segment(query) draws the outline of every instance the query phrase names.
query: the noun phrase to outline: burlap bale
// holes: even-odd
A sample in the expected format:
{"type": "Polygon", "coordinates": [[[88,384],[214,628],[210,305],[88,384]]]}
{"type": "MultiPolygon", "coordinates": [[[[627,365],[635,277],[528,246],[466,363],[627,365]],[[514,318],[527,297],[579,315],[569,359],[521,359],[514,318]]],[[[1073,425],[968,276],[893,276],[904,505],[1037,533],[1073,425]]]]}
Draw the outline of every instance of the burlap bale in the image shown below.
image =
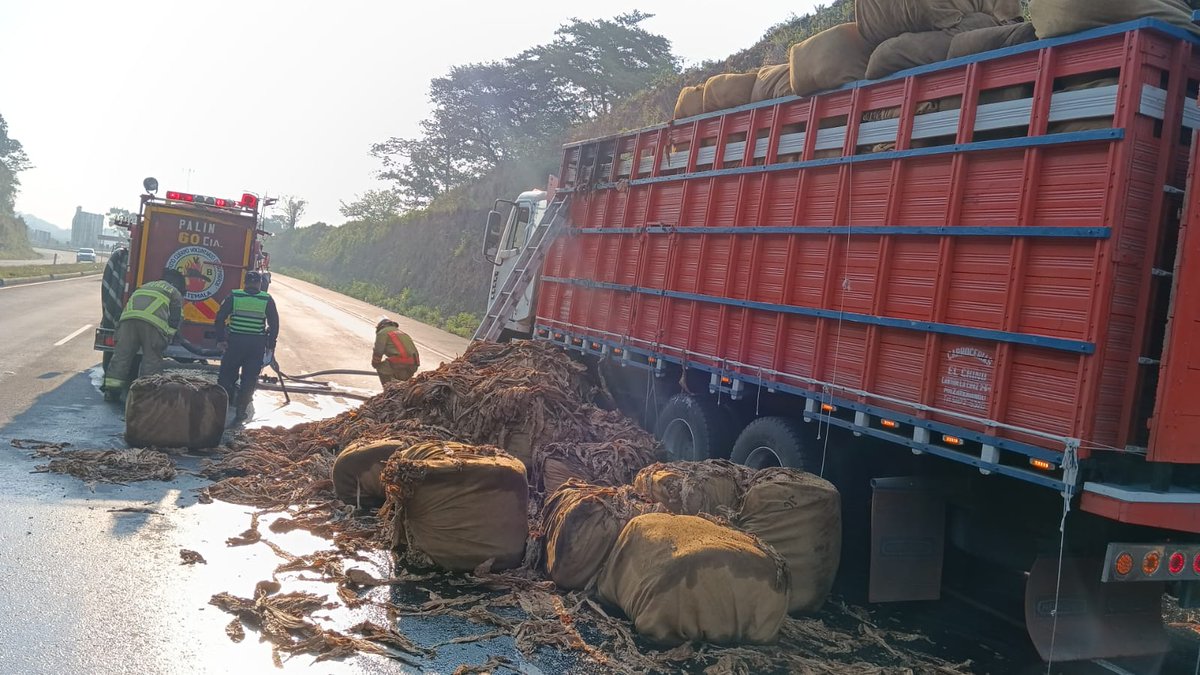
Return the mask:
{"type": "Polygon", "coordinates": [[[717,75],[709,78],[704,85],[703,98],[703,112],[707,113],[748,104],[751,100],[751,95],[757,79],[757,71],[746,73],[729,73],[717,75]]]}
{"type": "Polygon", "coordinates": [[[778,553],[751,536],[698,517],[655,513],[635,517],[624,527],[599,578],[598,593],[602,600],[621,609],[633,622],[636,632],[657,644],[674,645],[695,640],[723,644],[774,642],[787,613],[788,575],[786,565],[778,553]]]}
{"type": "Polygon", "coordinates": [[[531,486],[549,496],[570,479],[577,479],[589,484],[603,486],[617,486],[629,484],[640,470],[656,461],[654,446],[625,439],[618,439],[604,443],[551,443],[540,446],[534,453],[532,468],[531,486]]]}
{"type": "Polygon", "coordinates": [[[382,476],[392,517],[392,543],[410,564],[423,567],[434,565],[453,571],[471,571],[490,559],[493,569],[513,568],[521,564],[528,535],[528,490],[524,464],[496,447],[468,445],[450,442],[429,442],[398,451],[386,465],[382,476]]]}
{"type": "Polygon", "coordinates": [[[646,501],[637,495],[630,486],[612,487],[595,486],[571,479],[556,491],[548,500],[541,516],[545,548],[543,560],[547,574],[559,588],[569,590],[585,590],[593,585],[625,525],[633,518],[641,514],[663,511],[662,505],[646,501]]]}
{"type": "Polygon", "coordinates": [[[905,33],[885,41],[878,46],[871,55],[866,73],[867,79],[878,79],[900,71],[945,60],[955,34],[962,32],[997,26],[995,19],[984,13],[973,13],[964,16],[954,28],[942,30],[916,33],[905,33]]]}
{"type": "Polygon", "coordinates": [[[386,499],[386,492],[382,482],[381,475],[387,462],[395,452],[412,446],[417,442],[413,437],[406,437],[354,443],[341,452],[335,460],[332,472],[335,493],[339,499],[348,504],[363,507],[375,507],[381,505],[386,499]]]}
{"type": "Polygon", "coordinates": [[[674,112],[673,119],[680,119],[693,116],[698,115],[703,113],[703,103],[704,85],[696,85],[683,88],[678,97],[674,112]]]}
{"type": "Polygon", "coordinates": [[[1037,37],[1033,24],[1026,22],[974,29],[957,34],[952,38],[947,56],[948,59],[958,58],[1035,41],[1037,37]]]}
{"type": "Polygon", "coordinates": [[[774,99],[792,95],[789,64],[764,66],[758,70],[755,83],[751,93],[751,101],[756,102],[774,99]]]}
{"type": "Polygon", "coordinates": [[[793,469],[771,468],[758,472],[745,492],[740,510],[732,522],[737,528],[755,535],[774,548],[788,563],[791,578],[789,612],[812,612],[820,609],[831,590],[840,560],[841,540],[841,496],[831,483],[813,474],[793,469]]]}
{"type": "Polygon", "coordinates": [[[1152,18],[1187,29],[1200,36],[1200,30],[1191,20],[1192,11],[1187,0],[1034,0],[1030,4],[1030,20],[1036,30],[1037,37],[1042,39],[1079,32],[1108,25],[1145,18],[1152,18]]]}
{"type": "Polygon", "coordinates": [[[957,28],[965,15],[973,13],[984,13],[1001,22],[1021,16],[1020,0],[856,0],[855,6],[856,22],[863,38],[874,47],[889,39],[905,33],[916,33],[957,28]]]}
{"type": "Polygon", "coordinates": [[[871,48],[861,37],[855,23],[846,23],[821,32],[791,47],[789,53],[790,81],[793,94],[803,96],[827,89],[832,89],[865,77],[871,48]]]}
{"type": "Polygon", "coordinates": [[[128,392],[125,414],[125,440],[132,447],[183,447],[193,449],[210,448],[219,445],[225,426],[228,401],[225,391],[214,382],[172,374],[143,377],[134,381],[128,392]]]}
{"type": "Polygon", "coordinates": [[[634,479],[633,487],[644,499],[663,504],[671,513],[689,515],[704,513],[722,516],[738,507],[744,486],[752,479],[754,472],[749,468],[724,460],[708,460],[701,462],[685,462],[656,463],[641,470],[634,479]]]}

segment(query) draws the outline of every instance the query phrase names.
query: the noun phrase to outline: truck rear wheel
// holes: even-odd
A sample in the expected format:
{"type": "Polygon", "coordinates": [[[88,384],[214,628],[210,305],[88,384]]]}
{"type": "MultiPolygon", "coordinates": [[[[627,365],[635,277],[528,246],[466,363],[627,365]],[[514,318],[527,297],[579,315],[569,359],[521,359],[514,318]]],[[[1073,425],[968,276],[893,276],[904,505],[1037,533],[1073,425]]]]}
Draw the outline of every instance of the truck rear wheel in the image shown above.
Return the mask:
{"type": "Polygon", "coordinates": [[[758,469],[773,467],[782,467],[802,469],[814,472],[819,469],[819,462],[808,449],[805,431],[797,421],[783,417],[763,417],[752,422],[742,431],[734,445],[731,458],[734,462],[758,469]]]}
{"type": "Polygon", "coordinates": [[[731,449],[734,431],[730,426],[727,416],[709,399],[681,393],[672,397],[659,415],[656,436],[663,444],[671,461],[701,461],[728,457],[731,449]]]}

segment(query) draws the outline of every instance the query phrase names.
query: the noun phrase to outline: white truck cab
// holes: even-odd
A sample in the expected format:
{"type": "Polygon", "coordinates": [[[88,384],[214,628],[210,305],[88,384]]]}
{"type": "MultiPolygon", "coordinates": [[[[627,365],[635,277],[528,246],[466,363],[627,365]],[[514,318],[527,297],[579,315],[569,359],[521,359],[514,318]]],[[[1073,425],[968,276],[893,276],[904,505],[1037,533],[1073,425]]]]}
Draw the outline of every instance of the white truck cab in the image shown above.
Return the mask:
{"type": "MultiPolygon", "coordinates": [[[[482,254],[485,261],[493,266],[488,298],[488,307],[495,299],[498,291],[513,269],[520,254],[530,240],[530,235],[541,222],[548,205],[548,192],[536,189],[521,193],[515,200],[497,200],[494,209],[489,213],[485,229],[482,254]]],[[[526,289],[504,326],[506,334],[531,335],[536,311],[536,294],[539,280],[536,276],[526,289]]]]}

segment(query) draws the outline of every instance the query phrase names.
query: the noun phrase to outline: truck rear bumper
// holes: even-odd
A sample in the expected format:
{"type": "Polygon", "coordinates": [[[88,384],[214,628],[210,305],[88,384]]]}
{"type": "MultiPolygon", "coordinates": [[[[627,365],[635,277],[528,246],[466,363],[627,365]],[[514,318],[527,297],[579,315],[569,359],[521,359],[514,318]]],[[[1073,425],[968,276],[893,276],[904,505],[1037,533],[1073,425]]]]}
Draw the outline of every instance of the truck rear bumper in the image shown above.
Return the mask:
{"type": "Polygon", "coordinates": [[[1174,488],[1169,491],[1153,491],[1145,487],[1085,482],[1082,493],[1081,506],[1084,511],[1120,522],[1200,534],[1200,492],[1174,488]]]}
{"type": "MultiPolygon", "coordinates": [[[[164,356],[172,359],[189,361],[196,360],[220,360],[221,353],[214,347],[206,347],[194,345],[187,345],[172,343],[164,351],[164,356]]],[[[110,328],[97,328],[94,337],[94,350],[110,352],[115,349],[115,330],[110,328]]]]}

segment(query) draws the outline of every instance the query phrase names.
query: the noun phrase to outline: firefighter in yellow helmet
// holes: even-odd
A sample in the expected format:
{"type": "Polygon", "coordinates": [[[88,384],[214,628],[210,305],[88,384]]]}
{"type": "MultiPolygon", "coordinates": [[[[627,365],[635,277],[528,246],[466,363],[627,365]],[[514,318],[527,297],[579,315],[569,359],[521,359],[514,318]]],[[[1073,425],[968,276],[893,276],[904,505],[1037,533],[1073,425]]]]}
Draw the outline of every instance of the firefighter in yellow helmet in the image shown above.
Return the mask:
{"type": "Polygon", "coordinates": [[[132,293],[120,318],[115,335],[115,350],[104,376],[102,388],[106,401],[119,401],[133,379],[139,377],[139,372],[133,372],[134,362],[139,350],[142,355],[140,375],[151,375],[162,371],[164,351],[174,338],[182,319],[183,292],[185,288],[184,276],[177,270],[169,268],[164,271],[162,280],[147,282],[132,293]]]}
{"type": "Polygon", "coordinates": [[[382,385],[386,387],[387,383],[394,381],[404,381],[412,377],[417,371],[420,364],[418,351],[412,339],[399,329],[397,322],[387,317],[381,317],[376,326],[376,336],[372,359],[372,365],[378,373],[382,385]]]}

